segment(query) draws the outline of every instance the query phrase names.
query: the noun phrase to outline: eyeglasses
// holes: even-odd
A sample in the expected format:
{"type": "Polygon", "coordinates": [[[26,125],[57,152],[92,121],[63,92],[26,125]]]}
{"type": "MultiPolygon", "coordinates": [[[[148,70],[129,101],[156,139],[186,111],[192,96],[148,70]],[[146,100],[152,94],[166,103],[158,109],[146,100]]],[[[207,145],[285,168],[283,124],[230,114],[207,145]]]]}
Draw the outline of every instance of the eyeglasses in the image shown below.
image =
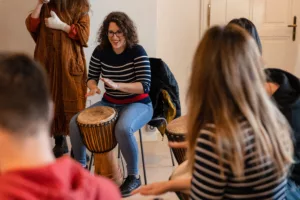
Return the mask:
{"type": "Polygon", "coordinates": [[[111,31],[108,31],[107,35],[110,37],[113,37],[115,35],[118,37],[122,37],[123,36],[123,32],[120,30],[119,30],[115,32],[111,31]]]}

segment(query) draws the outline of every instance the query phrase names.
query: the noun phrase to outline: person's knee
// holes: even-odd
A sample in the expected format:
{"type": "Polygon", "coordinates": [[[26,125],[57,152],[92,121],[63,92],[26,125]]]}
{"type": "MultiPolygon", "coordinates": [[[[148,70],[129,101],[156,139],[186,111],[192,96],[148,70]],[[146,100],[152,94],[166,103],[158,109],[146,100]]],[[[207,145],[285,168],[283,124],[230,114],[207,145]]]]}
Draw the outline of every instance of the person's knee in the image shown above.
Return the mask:
{"type": "Polygon", "coordinates": [[[117,122],[115,129],[116,138],[117,137],[125,137],[123,136],[127,137],[131,135],[132,133],[133,135],[133,130],[131,126],[129,125],[131,124],[126,123],[128,124],[118,121],[120,122],[117,122]]]}
{"type": "Polygon", "coordinates": [[[74,134],[74,128],[77,128],[77,116],[79,115],[74,115],[71,119],[69,124],[70,128],[70,136],[71,136],[73,132],[74,134]]]}
{"type": "Polygon", "coordinates": [[[71,124],[76,123],[77,115],[75,115],[71,118],[70,123],[71,124]]]}

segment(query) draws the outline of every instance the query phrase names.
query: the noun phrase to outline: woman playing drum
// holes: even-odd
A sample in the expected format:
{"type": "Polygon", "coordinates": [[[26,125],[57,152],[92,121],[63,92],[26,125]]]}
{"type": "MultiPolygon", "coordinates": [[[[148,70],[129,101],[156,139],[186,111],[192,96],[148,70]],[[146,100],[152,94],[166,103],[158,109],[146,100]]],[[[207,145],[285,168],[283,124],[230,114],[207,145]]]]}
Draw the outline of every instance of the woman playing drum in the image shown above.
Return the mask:
{"type": "MultiPolygon", "coordinates": [[[[131,19],[125,13],[119,12],[111,12],[105,19],[99,31],[99,35],[98,39],[99,45],[93,52],[90,63],[87,85],[89,89],[87,96],[91,96],[97,93],[100,94],[101,90],[97,87],[100,76],[105,85],[106,92],[104,94],[103,99],[92,106],[106,106],[114,108],[119,111],[119,117],[115,127],[115,136],[127,165],[128,176],[120,188],[123,197],[129,196],[132,191],[141,185],[138,169],[138,148],[134,133],[141,128],[151,120],[153,113],[152,103],[148,95],[150,89],[151,79],[150,63],[147,55],[142,46],[138,45],[138,39],[136,29],[131,19]]],[[[80,162],[83,166],[86,166],[86,149],[81,139],[79,129],[76,123],[77,115],[72,118],[70,125],[70,135],[75,159],[80,162]]]]}

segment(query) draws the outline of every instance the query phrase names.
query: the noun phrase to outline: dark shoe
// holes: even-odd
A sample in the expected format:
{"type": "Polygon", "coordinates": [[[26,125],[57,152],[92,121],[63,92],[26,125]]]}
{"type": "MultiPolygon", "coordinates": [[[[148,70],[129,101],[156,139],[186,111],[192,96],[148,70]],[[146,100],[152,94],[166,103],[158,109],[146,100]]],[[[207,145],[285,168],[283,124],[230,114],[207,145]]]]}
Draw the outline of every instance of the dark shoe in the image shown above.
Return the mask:
{"type": "Polygon", "coordinates": [[[122,198],[128,197],[131,196],[131,192],[141,186],[141,182],[140,178],[137,179],[135,175],[128,175],[128,176],[124,182],[120,187],[121,195],[122,193],[122,198]]]}
{"type": "Polygon", "coordinates": [[[66,140],[66,137],[64,136],[54,136],[55,140],[55,147],[53,148],[53,152],[56,158],[58,158],[62,156],[64,156],[62,155],[68,153],[68,148],[66,140]]]}

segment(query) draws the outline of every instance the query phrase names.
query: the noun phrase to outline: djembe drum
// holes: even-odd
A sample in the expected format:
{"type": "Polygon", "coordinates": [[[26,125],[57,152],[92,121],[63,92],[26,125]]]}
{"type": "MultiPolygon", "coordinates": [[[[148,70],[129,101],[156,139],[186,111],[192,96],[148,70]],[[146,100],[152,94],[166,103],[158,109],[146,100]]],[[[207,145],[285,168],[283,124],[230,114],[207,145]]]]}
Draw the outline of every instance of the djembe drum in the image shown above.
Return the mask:
{"type": "MultiPolygon", "coordinates": [[[[172,121],[167,125],[166,132],[167,137],[170,142],[184,142],[186,139],[185,135],[187,134],[187,118],[186,116],[182,116],[172,121]]],[[[188,150],[181,148],[172,148],[172,150],[177,161],[179,165],[186,160],[186,151],[188,150]]]]}
{"type": "Polygon", "coordinates": [[[123,177],[120,169],[118,163],[117,159],[114,155],[112,150],[114,149],[117,143],[114,133],[114,129],[117,118],[117,112],[113,108],[102,106],[97,107],[88,108],[83,111],[79,114],[77,119],[77,123],[80,129],[82,140],[86,147],[89,151],[95,153],[95,174],[101,175],[111,179],[118,184],[122,184],[123,177]]]}

